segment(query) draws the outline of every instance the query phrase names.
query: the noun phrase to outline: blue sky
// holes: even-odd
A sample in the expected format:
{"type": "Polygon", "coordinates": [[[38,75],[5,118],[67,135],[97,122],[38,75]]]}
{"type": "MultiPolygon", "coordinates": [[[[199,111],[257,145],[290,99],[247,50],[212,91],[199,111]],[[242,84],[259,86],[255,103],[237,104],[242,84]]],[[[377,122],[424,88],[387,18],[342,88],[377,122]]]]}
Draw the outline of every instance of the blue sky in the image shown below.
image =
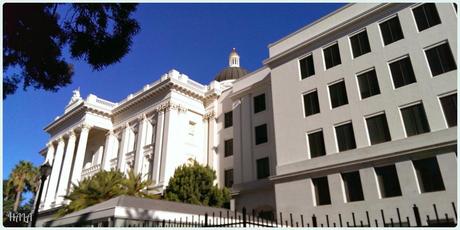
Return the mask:
{"type": "Polygon", "coordinates": [[[50,137],[42,129],[56,117],[61,115],[72,94],[72,90],[80,87],[81,96],[85,98],[90,93],[115,102],[124,99],[127,95],[140,89],[146,84],[155,81],[163,74],[174,68],[203,84],[208,84],[220,70],[228,65],[228,55],[232,47],[236,48],[241,57],[241,66],[252,72],[262,66],[262,61],[268,57],[268,44],[272,43],[344,5],[333,3],[276,4],[152,4],[140,4],[134,16],[141,24],[141,31],[134,39],[131,50],[121,61],[99,72],[94,71],[85,63],[73,60],[75,73],[72,84],[54,93],[30,89],[25,92],[20,89],[13,95],[8,97],[3,103],[3,178],[7,178],[14,165],[21,160],[28,160],[39,166],[44,160],[37,152],[44,147],[50,137]]]}

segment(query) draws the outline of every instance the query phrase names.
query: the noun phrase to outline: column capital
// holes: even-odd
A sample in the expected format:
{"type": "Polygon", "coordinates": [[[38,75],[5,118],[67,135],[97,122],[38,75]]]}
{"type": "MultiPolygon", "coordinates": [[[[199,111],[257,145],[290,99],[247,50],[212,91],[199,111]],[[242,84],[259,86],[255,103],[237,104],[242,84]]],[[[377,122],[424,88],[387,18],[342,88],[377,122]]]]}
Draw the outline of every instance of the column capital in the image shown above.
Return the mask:
{"type": "Polygon", "coordinates": [[[89,124],[85,123],[84,123],[79,126],[83,132],[84,129],[85,130],[89,131],[93,126],[89,124]]]}
{"type": "Polygon", "coordinates": [[[138,119],[139,123],[140,122],[148,120],[147,116],[144,112],[144,114],[139,115],[137,119],[138,119]]]}
{"type": "Polygon", "coordinates": [[[62,141],[63,144],[65,142],[64,137],[64,135],[59,136],[57,139],[59,145],[62,141]]]}
{"type": "Polygon", "coordinates": [[[70,130],[72,131],[69,131],[65,134],[70,138],[76,138],[76,134],[75,134],[74,130],[70,130]]]}
{"type": "Polygon", "coordinates": [[[48,149],[53,148],[54,149],[53,141],[49,141],[46,145],[46,146],[48,149]]]}
{"type": "Polygon", "coordinates": [[[108,130],[105,135],[106,137],[111,136],[115,136],[115,132],[112,130],[108,130]]]}

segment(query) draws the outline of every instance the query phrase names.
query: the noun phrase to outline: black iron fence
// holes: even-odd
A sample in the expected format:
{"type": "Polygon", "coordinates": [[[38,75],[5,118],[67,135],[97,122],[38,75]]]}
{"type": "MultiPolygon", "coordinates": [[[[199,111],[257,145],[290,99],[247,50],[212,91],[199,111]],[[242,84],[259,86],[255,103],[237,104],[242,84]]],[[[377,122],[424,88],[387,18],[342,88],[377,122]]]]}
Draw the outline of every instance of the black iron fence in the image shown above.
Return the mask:
{"type": "Polygon", "coordinates": [[[388,210],[380,209],[379,215],[371,216],[369,210],[359,214],[364,218],[357,218],[357,212],[345,213],[337,213],[336,216],[326,214],[324,215],[314,215],[316,214],[307,215],[301,214],[297,215],[290,213],[287,214],[279,213],[277,215],[265,213],[256,214],[254,210],[248,213],[245,207],[239,212],[230,210],[225,213],[206,213],[203,215],[199,215],[169,219],[137,221],[135,223],[126,222],[121,226],[126,227],[455,227],[457,224],[457,213],[455,203],[451,202],[450,204],[452,212],[448,212],[439,213],[436,204],[432,204],[432,210],[425,210],[425,213],[432,213],[435,215],[431,215],[422,216],[418,206],[414,204],[409,210],[408,215],[401,215],[400,209],[388,210]],[[396,212],[396,218],[387,218],[385,212],[396,212]],[[345,220],[345,216],[350,217],[345,220]]]}

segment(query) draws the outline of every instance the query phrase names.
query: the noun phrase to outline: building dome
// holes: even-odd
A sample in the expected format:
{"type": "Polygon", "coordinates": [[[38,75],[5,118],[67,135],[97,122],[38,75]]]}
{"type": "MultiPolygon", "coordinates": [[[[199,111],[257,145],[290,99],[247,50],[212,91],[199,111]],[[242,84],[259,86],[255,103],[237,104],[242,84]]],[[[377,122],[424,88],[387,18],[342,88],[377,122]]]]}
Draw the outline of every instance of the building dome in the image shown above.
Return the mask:
{"type": "Polygon", "coordinates": [[[240,67],[239,58],[240,58],[235,48],[233,48],[229,56],[229,67],[227,67],[222,70],[216,75],[215,80],[220,82],[221,81],[236,79],[240,78],[248,73],[248,70],[244,69],[245,68],[240,67]]]}

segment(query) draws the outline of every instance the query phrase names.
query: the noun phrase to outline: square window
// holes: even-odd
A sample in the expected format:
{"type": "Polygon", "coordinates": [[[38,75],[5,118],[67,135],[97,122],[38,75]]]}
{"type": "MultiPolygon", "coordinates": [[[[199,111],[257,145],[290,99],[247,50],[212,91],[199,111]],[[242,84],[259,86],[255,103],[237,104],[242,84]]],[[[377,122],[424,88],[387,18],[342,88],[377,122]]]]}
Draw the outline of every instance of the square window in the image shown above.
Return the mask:
{"type": "Polygon", "coordinates": [[[399,181],[395,165],[388,165],[390,166],[378,167],[374,168],[377,176],[380,193],[382,198],[393,197],[402,195],[399,181]]]}
{"type": "Polygon", "coordinates": [[[384,22],[380,23],[380,28],[384,43],[384,45],[388,45],[399,40],[404,38],[403,32],[400,23],[398,16],[396,16],[384,22]]]}
{"type": "Polygon", "coordinates": [[[457,126],[457,93],[450,95],[440,98],[440,100],[442,107],[445,119],[446,119],[448,126],[448,127],[452,127],[457,126]]]}
{"type": "Polygon", "coordinates": [[[262,94],[257,96],[253,98],[254,102],[254,113],[257,113],[265,110],[266,109],[265,98],[265,94],[262,94]]]}
{"type": "Polygon", "coordinates": [[[352,49],[353,57],[356,58],[371,51],[368,38],[367,31],[365,30],[351,37],[350,36],[350,41],[352,49]]]}
{"type": "Polygon", "coordinates": [[[447,42],[429,49],[425,50],[425,52],[430,68],[432,75],[435,76],[457,69],[457,67],[452,53],[448,43],[447,42]]]}
{"type": "Polygon", "coordinates": [[[369,136],[371,144],[372,145],[384,142],[390,141],[391,139],[389,130],[386,117],[384,113],[380,115],[374,116],[366,119],[366,120],[368,131],[369,136]]]}
{"type": "Polygon", "coordinates": [[[314,75],[315,73],[314,65],[313,60],[313,55],[310,55],[300,60],[299,61],[300,68],[301,74],[301,79],[305,79],[306,78],[314,75]]]}
{"type": "Polygon", "coordinates": [[[415,74],[414,73],[411,62],[409,57],[407,55],[407,57],[391,63],[392,64],[389,64],[392,77],[395,89],[403,86],[411,84],[416,82],[415,74]]]}
{"type": "Polygon", "coordinates": [[[423,105],[420,103],[415,105],[401,109],[401,112],[407,136],[411,136],[420,134],[428,132],[430,132],[430,128],[427,119],[423,105]]]}
{"type": "Polygon", "coordinates": [[[224,116],[224,128],[227,128],[232,126],[233,121],[232,118],[233,120],[232,115],[232,111],[225,113],[224,116]]]}
{"type": "Polygon", "coordinates": [[[346,195],[346,201],[348,202],[359,201],[364,200],[364,198],[360,176],[359,171],[353,171],[355,172],[343,173],[341,174],[343,179],[344,187],[346,195]]]}
{"type": "Polygon", "coordinates": [[[315,91],[311,92],[307,94],[303,95],[304,105],[305,116],[307,116],[315,114],[320,112],[318,97],[316,89],[315,91]]]}
{"type": "Polygon", "coordinates": [[[339,152],[351,149],[355,149],[356,147],[355,139],[353,130],[352,123],[349,123],[338,126],[335,127],[336,135],[339,151],[339,152]]]}
{"type": "Polygon", "coordinates": [[[343,105],[348,104],[348,101],[346,89],[344,81],[341,81],[339,82],[329,86],[329,91],[331,102],[332,109],[343,105]]]}
{"type": "Polygon", "coordinates": [[[443,181],[438,163],[436,157],[429,158],[418,160],[413,160],[413,164],[416,171],[417,177],[419,183],[420,189],[422,193],[429,192],[440,191],[445,190],[443,181]]]}
{"type": "Polygon", "coordinates": [[[233,180],[233,169],[229,169],[224,171],[224,183],[225,187],[230,188],[232,187],[234,181],[233,180]]]}
{"type": "Polygon", "coordinates": [[[232,156],[233,154],[233,139],[228,139],[230,140],[225,140],[224,143],[224,157],[232,156]]]}
{"type": "Polygon", "coordinates": [[[419,32],[429,28],[441,23],[441,21],[434,3],[425,3],[413,9],[413,12],[416,22],[419,32]]]}
{"type": "Polygon", "coordinates": [[[378,82],[375,69],[366,72],[358,75],[357,77],[361,96],[362,100],[363,99],[376,95],[380,94],[380,91],[378,82]]]}
{"type": "Polygon", "coordinates": [[[321,177],[319,178],[313,178],[312,181],[314,188],[315,197],[317,206],[322,205],[326,205],[331,204],[330,192],[329,190],[328,181],[327,177],[321,177]]]}
{"type": "Polygon", "coordinates": [[[255,127],[255,131],[256,145],[260,144],[265,143],[268,141],[267,132],[267,126],[268,125],[265,124],[255,127]]]}
{"type": "Polygon", "coordinates": [[[326,154],[324,141],[323,137],[323,133],[322,131],[318,131],[313,133],[308,134],[308,138],[310,154],[311,158],[320,157],[318,156],[323,156],[326,154]]]}
{"type": "Polygon", "coordinates": [[[324,49],[323,50],[324,57],[325,61],[326,69],[328,69],[340,64],[341,64],[341,61],[339,48],[338,43],[335,44],[330,46],[324,49]]]}
{"type": "Polygon", "coordinates": [[[256,162],[257,166],[257,179],[261,179],[269,177],[270,174],[269,159],[268,157],[260,159],[259,158],[256,162]]]}

